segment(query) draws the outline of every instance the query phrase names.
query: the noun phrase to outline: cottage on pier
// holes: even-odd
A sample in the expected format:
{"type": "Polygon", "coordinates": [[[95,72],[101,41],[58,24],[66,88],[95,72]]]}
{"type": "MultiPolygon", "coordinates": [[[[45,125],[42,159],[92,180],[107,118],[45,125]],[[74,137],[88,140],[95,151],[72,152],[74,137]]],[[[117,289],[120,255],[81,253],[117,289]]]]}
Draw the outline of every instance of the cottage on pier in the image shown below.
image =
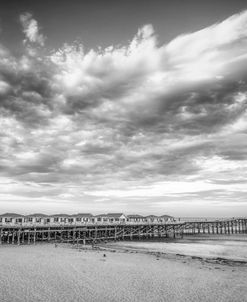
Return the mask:
{"type": "Polygon", "coordinates": [[[94,223],[95,219],[93,215],[90,213],[77,213],[79,214],[70,215],[75,218],[75,223],[78,224],[83,224],[94,223]]]}
{"type": "Polygon", "coordinates": [[[26,215],[24,219],[25,224],[33,224],[37,225],[36,224],[40,225],[49,224],[51,220],[49,216],[41,213],[33,213],[35,214],[26,215]]]}
{"type": "Polygon", "coordinates": [[[127,220],[127,216],[125,214],[121,213],[108,213],[107,216],[110,223],[115,223],[113,222],[121,223],[125,223],[127,220]]]}
{"type": "Polygon", "coordinates": [[[128,215],[127,218],[127,222],[134,223],[139,223],[146,222],[146,218],[144,216],[137,214],[131,214],[133,215],[128,215]]]}
{"type": "Polygon", "coordinates": [[[73,219],[70,215],[66,214],[53,214],[55,215],[50,215],[52,222],[52,223],[57,224],[62,224],[73,223],[73,219]]]}
{"type": "Polygon", "coordinates": [[[1,215],[0,216],[0,225],[22,225],[24,221],[24,215],[17,214],[15,213],[5,213],[1,215]]]}
{"type": "Polygon", "coordinates": [[[107,213],[109,214],[104,214],[96,215],[95,218],[97,223],[125,223],[127,220],[127,216],[122,213],[107,213]]]}
{"type": "Polygon", "coordinates": [[[159,219],[159,217],[155,215],[149,215],[144,218],[146,218],[146,222],[149,223],[156,223],[160,222],[159,219]]]}
{"type": "Polygon", "coordinates": [[[159,222],[164,223],[173,222],[174,220],[175,219],[171,216],[167,215],[161,215],[163,216],[159,216],[159,222]]]}

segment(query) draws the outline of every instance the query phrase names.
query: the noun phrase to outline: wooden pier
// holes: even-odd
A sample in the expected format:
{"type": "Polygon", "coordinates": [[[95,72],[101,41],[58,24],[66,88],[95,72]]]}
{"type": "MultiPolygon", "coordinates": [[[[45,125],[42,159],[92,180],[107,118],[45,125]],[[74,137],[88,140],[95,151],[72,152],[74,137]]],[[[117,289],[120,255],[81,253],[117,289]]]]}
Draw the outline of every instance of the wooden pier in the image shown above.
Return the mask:
{"type": "Polygon", "coordinates": [[[15,244],[19,245],[24,244],[33,244],[44,241],[49,242],[66,242],[75,244],[81,243],[85,244],[90,243],[96,243],[102,241],[131,240],[158,238],[165,238],[169,237],[174,238],[180,238],[184,235],[209,234],[247,234],[247,218],[238,218],[233,219],[210,221],[196,221],[177,222],[161,224],[149,224],[145,223],[131,224],[94,224],[82,226],[74,225],[60,225],[14,226],[0,226],[0,244],[15,244]]]}

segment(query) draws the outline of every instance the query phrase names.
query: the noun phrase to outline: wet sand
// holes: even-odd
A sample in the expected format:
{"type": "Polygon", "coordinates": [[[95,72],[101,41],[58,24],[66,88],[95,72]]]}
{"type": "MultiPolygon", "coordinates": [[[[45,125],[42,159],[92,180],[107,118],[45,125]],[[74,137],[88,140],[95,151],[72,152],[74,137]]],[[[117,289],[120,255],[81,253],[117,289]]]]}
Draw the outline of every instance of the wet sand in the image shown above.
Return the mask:
{"type": "Polygon", "coordinates": [[[127,250],[150,253],[159,253],[167,255],[193,256],[195,258],[197,257],[205,260],[220,259],[230,263],[231,262],[247,263],[247,234],[241,234],[229,236],[225,235],[205,235],[201,234],[196,236],[184,236],[184,238],[176,239],[151,240],[143,241],[120,241],[116,243],[110,243],[101,247],[114,248],[120,250],[127,250]]]}
{"type": "Polygon", "coordinates": [[[151,254],[124,250],[120,251],[114,250],[110,251],[83,249],[76,249],[66,245],[59,245],[56,249],[54,244],[42,244],[34,246],[1,246],[0,251],[0,302],[31,302],[41,301],[48,302],[103,301],[153,301],[165,301],[169,302],[190,301],[234,302],[247,301],[247,265],[210,263],[188,257],[168,257],[155,252],[151,254]]]}

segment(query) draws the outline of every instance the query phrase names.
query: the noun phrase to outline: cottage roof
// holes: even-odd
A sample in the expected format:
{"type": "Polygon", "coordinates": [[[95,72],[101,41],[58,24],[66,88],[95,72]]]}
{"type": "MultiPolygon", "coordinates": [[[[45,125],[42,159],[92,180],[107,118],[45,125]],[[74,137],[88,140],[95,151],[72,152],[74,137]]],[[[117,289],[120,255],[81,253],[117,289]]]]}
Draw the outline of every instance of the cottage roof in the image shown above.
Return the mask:
{"type": "Polygon", "coordinates": [[[3,213],[5,214],[1,214],[0,217],[9,217],[13,218],[18,217],[24,217],[24,215],[15,213],[3,213]]]}
{"type": "Polygon", "coordinates": [[[40,213],[33,213],[35,214],[31,214],[24,216],[27,217],[48,217],[48,215],[40,213]]]}
{"type": "Polygon", "coordinates": [[[150,215],[146,216],[146,218],[157,218],[159,216],[153,215],[150,215]]]}
{"type": "Polygon", "coordinates": [[[144,216],[137,214],[131,214],[126,217],[130,218],[144,218],[144,216]]]}
{"type": "Polygon", "coordinates": [[[95,215],[94,217],[107,217],[107,214],[97,214],[99,215],[95,215]]]}
{"type": "Polygon", "coordinates": [[[85,217],[90,218],[94,216],[90,213],[79,213],[77,214],[71,215],[71,217],[85,217]]]}
{"type": "Polygon", "coordinates": [[[168,215],[163,215],[158,217],[162,218],[172,218],[172,216],[168,215]]]}
{"type": "Polygon", "coordinates": [[[108,217],[119,218],[122,216],[126,216],[122,213],[108,213],[106,216],[108,217]]]}
{"type": "Polygon", "coordinates": [[[70,217],[70,215],[68,214],[53,214],[55,215],[50,215],[50,217],[70,217]]]}

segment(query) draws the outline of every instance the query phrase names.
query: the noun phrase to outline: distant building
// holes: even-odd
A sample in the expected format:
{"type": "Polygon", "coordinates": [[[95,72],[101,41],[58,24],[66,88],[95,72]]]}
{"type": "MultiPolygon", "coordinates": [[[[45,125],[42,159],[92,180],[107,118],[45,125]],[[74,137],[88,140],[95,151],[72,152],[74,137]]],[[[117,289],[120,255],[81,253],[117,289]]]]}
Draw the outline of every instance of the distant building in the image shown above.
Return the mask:
{"type": "Polygon", "coordinates": [[[174,220],[175,219],[171,216],[167,215],[161,215],[163,216],[159,216],[159,222],[164,223],[173,222],[174,220]]]}
{"type": "Polygon", "coordinates": [[[125,214],[121,213],[109,213],[107,214],[108,220],[111,223],[116,222],[125,223],[127,220],[127,216],[125,214]]]}
{"type": "Polygon", "coordinates": [[[24,217],[26,216],[14,213],[5,213],[1,215],[0,216],[0,224],[5,225],[22,225],[24,222],[24,217]]]}
{"type": "Polygon", "coordinates": [[[108,222],[108,219],[107,214],[101,214],[94,216],[95,218],[95,222],[97,223],[101,223],[108,222]]]}
{"type": "Polygon", "coordinates": [[[153,215],[149,215],[144,218],[146,218],[146,222],[149,223],[156,223],[161,222],[159,220],[159,216],[153,215]]]}
{"type": "Polygon", "coordinates": [[[49,216],[41,213],[33,213],[35,214],[26,215],[24,219],[25,224],[47,224],[51,222],[49,216]]]}
{"type": "Polygon", "coordinates": [[[73,222],[73,218],[72,217],[72,221],[70,215],[66,214],[53,214],[55,215],[50,215],[51,223],[58,224],[64,224],[71,223],[73,222]]]}
{"type": "Polygon", "coordinates": [[[75,221],[73,221],[77,224],[83,224],[90,223],[94,223],[95,219],[93,215],[90,213],[77,213],[79,214],[71,215],[71,217],[74,217],[75,221]]]}
{"type": "Polygon", "coordinates": [[[107,213],[109,214],[104,214],[96,215],[95,218],[95,222],[100,223],[125,223],[127,220],[127,216],[125,214],[121,213],[107,213]]]}
{"type": "Polygon", "coordinates": [[[110,213],[97,215],[95,216],[90,213],[81,213],[69,215],[70,214],[61,214],[47,215],[40,213],[36,213],[28,215],[22,215],[14,213],[6,213],[0,215],[0,225],[38,225],[73,225],[98,224],[111,224],[134,223],[166,223],[173,222],[174,218],[168,215],[157,216],[155,215],[150,215],[145,217],[141,215],[137,214],[129,215],[128,216],[123,213],[110,213]]]}
{"type": "Polygon", "coordinates": [[[133,215],[128,215],[127,217],[127,221],[133,223],[137,223],[146,222],[146,218],[144,216],[137,214],[131,214],[133,215]]]}

